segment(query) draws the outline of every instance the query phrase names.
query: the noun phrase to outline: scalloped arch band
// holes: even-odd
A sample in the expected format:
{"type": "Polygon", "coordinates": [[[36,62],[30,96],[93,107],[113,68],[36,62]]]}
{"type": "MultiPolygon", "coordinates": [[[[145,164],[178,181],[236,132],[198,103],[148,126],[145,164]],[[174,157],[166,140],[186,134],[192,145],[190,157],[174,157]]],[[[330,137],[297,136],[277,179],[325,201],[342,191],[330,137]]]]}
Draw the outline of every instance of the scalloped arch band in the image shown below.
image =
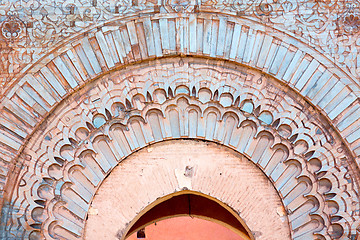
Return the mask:
{"type": "Polygon", "coordinates": [[[153,143],[174,139],[198,139],[212,142],[229,147],[253,162],[264,174],[274,186],[285,209],[292,239],[347,239],[356,237],[359,220],[358,212],[359,206],[356,183],[358,171],[352,155],[336,131],[319,112],[297,93],[280,81],[257,70],[231,63],[202,58],[174,57],[136,64],[121,70],[110,72],[87,84],[62,102],[56,108],[37,129],[24,147],[20,158],[22,167],[17,174],[18,178],[11,198],[2,212],[2,221],[6,223],[1,232],[3,239],[27,238],[32,239],[82,239],[86,217],[94,195],[104,179],[122,160],[136,151],[153,143]]]}
{"type": "Polygon", "coordinates": [[[358,100],[359,86],[336,65],[307,45],[292,37],[274,29],[268,32],[266,27],[249,20],[223,15],[214,16],[209,13],[187,14],[152,14],[108,22],[102,27],[90,30],[85,34],[73,39],[31,67],[23,71],[28,73],[13,83],[9,88],[1,104],[1,127],[0,131],[1,153],[0,190],[4,188],[10,169],[9,164],[17,157],[22,147],[34,130],[65,97],[77,90],[93,79],[123,66],[149,59],[178,55],[200,56],[234,61],[257,69],[276,78],[296,91],[327,117],[329,121],[342,137],[357,163],[360,153],[360,122],[358,118],[360,109],[358,100]]]}
{"type": "Polygon", "coordinates": [[[0,236],[6,239],[31,238],[81,238],[88,208],[99,184],[121,160],[133,152],[150,144],[169,139],[192,138],[216,142],[234,149],[254,162],[266,175],[277,190],[286,209],[293,239],[356,239],[359,226],[359,203],[358,194],[360,143],[360,123],[359,86],[343,71],[322,55],[293,37],[249,20],[220,14],[216,16],[210,13],[182,13],[172,14],[152,13],[112,21],[75,38],[28,69],[23,77],[14,82],[1,100],[0,119],[0,187],[2,210],[0,236]]]}

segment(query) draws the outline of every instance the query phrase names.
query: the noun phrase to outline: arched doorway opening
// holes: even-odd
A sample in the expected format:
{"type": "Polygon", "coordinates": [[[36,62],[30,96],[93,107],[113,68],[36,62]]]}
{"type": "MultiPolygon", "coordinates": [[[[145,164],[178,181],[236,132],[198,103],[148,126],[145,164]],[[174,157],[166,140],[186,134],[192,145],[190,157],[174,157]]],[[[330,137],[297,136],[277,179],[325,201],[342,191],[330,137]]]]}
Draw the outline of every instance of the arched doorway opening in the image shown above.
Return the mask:
{"type": "MultiPolygon", "coordinates": [[[[221,204],[219,201],[208,196],[189,191],[182,191],[162,198],[157,200],[155,203],[151,204],[150,209],[146,209],[130,224],[129,229],[125,236],[126,239],[137,239],[130,235],[144,229],[144,227],[156,222],[167,219],[184,216],[193,217],[206,220],[216,223],[222,226],[214,225],[211,226],[217,228],[221,231],[225,232],[221,226],[228,228],[238,235],[238,240],[250,240],[251,238],[243,222],[232,209],[221,204]]],[[[189,219],[183,218],[179,221],[173,220],[167,223],[175,227],[180,224],[184,226],[186,222],[190,223],[189,219]]],[[[192,221],[192,224],[196,224],[200,228],[207,224],[202,221],[192,221]]],[[[195,225],[193,230],[198,231],[195,225]]]]}
{"type": "MultiPolygon", "coordinates": [[[[83,235],[85,240],[106,239],[115,239],[124,240],[128,236],[147,225],[165,218],[190,215],[211,220],[237,232],[244,239],[272,240],[283,239],[291,239],[289,223],[284,213],[285,210],[280,197],[273,185],[262,171],[246,157],[231,149],[212,142],[179,139],[165,141],[153,144],[133,153],[117,165],[99,186],[89,208],[83,235]],[[259,215],[268,216],[260,219],[259,215]]],[[[66,234],[57,228],[57,234],[66,234]]]]}
{"type": "Polygon", "coordinates": [[[225,240],[245,240],[242,237],[228,228],[217,223],[196,217],[184,216],[179,217],[174,217],[159,221],[149,225],[128,237],[126,240],[169,240],[167,239],[176,240],[216,240],[220,239],[225,240]]]}

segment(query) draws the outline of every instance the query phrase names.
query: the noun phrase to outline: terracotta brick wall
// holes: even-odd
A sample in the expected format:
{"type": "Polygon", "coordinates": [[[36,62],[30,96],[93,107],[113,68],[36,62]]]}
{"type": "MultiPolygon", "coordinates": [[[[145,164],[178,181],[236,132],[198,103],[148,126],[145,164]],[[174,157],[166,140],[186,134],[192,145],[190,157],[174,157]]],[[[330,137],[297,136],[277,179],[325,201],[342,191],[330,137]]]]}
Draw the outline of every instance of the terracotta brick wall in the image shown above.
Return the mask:
{"type": "Polygon", "coordinates": [[[273,186],[262,172],[252,163],[241,155],[225,147],[212,143],[189,140],[175,140],[156,144],[136,152],[118,165],[105,180],[99,189],[91,205],[91,212],[85,225],[85,239],[110,239],[117,236],[121,239],[131,223],[148,205],[153,203],[160,197],[175,193],[185,188],[215,198],[236,212],[257,239],[275,240],[284,239],[290,239],[290,227],[279,196],[273,186]],[[186,167],[191,168],[191,174],[185,175],[186,167]]]}

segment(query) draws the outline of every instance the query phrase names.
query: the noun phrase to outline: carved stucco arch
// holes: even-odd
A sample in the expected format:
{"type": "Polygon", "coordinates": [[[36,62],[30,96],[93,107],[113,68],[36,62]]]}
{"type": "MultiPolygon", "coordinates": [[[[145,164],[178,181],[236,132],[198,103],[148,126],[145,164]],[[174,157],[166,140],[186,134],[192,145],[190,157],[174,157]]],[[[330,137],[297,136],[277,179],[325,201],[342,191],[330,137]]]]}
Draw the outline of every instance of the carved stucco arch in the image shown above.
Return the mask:
{"type": "MultiPolygon", "coordinates": [[[[127,17],[110,20],[71,39],[54,50],[33,65],[23,70],[23,76],[18,79],[8,88],[2,102],[1,154],[4,162],[1,166],[1,190],[7,182],[11,186],[13,181],[9,173],[12,169],[13,160],[18,158],[21,149],[34,130],[65,97],[83,86],[94,78],[136,62],[176,55],[200,56],[234,61],[260,70],[267,74],[271,75],[288,85],[311,103],[328,118],[329,123],[338,130],[357,163],[360,152],[360,123],[357,118],[360,110],[358,99],[359,85],[343,70],[313,48],[295,38],[283,32],[248,19],[222,14],[214,15],[206,12],[190,13],[144,13],[144,17],[131,14],[127,17]],[[227,34],[218,34],[220,31],[227,34]]],[[[4,194],[4,199],[9,200],[8,194],[4,194]]],[[[10,195],[12,190],[6,190],[10,195]]]]}
{"type": "Polygon", "coordinates": [[[61,103],[34,134],[25,147],[21,159],[22,169],[13,176],[19,176],[14,185],[13,194],[3,211],[3,236],[9,238],[45,237],[51,240],[59,227],[80,237],[91,198],[102,180],[120,161],[132,152],[149,144],[167,139],[194,138],[217,142],[233,149],[246,156],[264,171],[277,189],[287,211],[294,239],[309,238],[327,239],[338,238],[342,239],[355,238],[358,225],[358,202],[356,182],[357,171],[350,153],[337,133],[311,105],[288,87],[273,78],[253,69],[217,60],[189,58],[167,58],[136,64],[125,69],[111,72],[88,84],[61,103]]]}

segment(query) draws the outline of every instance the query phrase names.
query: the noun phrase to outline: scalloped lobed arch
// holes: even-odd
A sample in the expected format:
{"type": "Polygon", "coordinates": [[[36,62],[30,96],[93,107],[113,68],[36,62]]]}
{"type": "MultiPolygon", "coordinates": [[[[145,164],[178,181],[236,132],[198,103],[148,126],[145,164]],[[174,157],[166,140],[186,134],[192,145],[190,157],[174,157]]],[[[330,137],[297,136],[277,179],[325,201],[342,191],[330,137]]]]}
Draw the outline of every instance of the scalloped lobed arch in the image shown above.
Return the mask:
{"type": "MultiPolygon", "coordinates": [[[[322,142],[336,146],[337,153],[332,153],[341,163],[332,164],[335,168],[348,173],[354,183],[359,179],[358,166],[360,151],[360,123],[359,116],[360,108],[358,100],[359,86],[347,75],[343,71],[313,49],[285,34],[275,30],[267,31],[267,27],[245,19],[224,15],[215,16],[207,13],[165,14],[157,13],[110,22],[92,30],[46,57],[36,65],[9,90],[1,104],[0,157],[4,160],[1,166],[1,189],[4,189],[2,215],[5,223],[16,197],[17,186],[21,178],[22,169],[37,158],[23,152],[51,118],[52,114],[58,113],[64,104],[74,105],[72,97],[81,98],[81,90],[91,85],[95,78],[110,80],[105,77],[123,69],[132,69],[132,64],[145,69],[147,65],[154,65],[154,73],[150,72],[143,76],[144,83],[155,77],[156,72],[161,72],[165,65],[171,65],[171,57],[180,55],[184,57],[176,60],[179,66],[167,70],[173,78],[188,80],[189,75],[188,71],[178,72],[191,57],[202,57],[204,65],[209,64],[211,69],[218,65],[225,67],[235,62],[247,67],[260,70],[262,74],[253,79],[247,79],[252,85],[257,81],[261,84],[269,79],[276,80],[285,85],[272,95],[275,99],[281,96],[284,101],[293,101],[301,103],[294,111],[312,109],[311,115],[319,115],[320,122],[307,133],[304,141],[313,143],[317,141],[311,139],[323,134],[322,142]],[[217,63],[212,63],[213,59],[217,59],[217,63]],[[170,62],[164,63],[168,58],[170,62]]],[[[235,94],[243,85],[234,89],[232,94],[224,90],[232,80],[226,77],[221,71],[215,73],[218,85],[201,94],[221,97],[221,104],[226,107],[228,103],[241,102],[249,112],[259,111],[259,119],[266,124],[278,120],[272,119],[277,107],[282,108],[280,102],[274,108],[272,103],[264,103],[269,109],[263,113],[249,102],[240,101],[241,97],[235,94]]],[[[139,95],[137,101],[131,98],[120,101],[125,109],[146,99],[153,98],[152,91],[139,95]]],[[[164,100],[176,95],[175,88],[170,91],[165,87],[157,97],[164,100]]],[[[133,92],[126,90],[132,86],[132,91],[137,92],[138,85],[129,85],[116,94],[120,97],[133,92]]],[[[104,111],[101,117],[91,124],[102,124],[110,118],[104,111]]],[[[292,124],[284,124],[278,131],[284,134],[289,134],[292,124]]],[[[200,90],[194,85],[188,86],[190,94],[200,94],[200,90]]],[[[262,96],[262,92],[252,88],[247,94],[254,96],[262,96]]],[[[237,65],[238,75],[245,74],[248,68],[237,65]]],[[[354,234],[356,226],[341,227],[349,230],[346,234],[354,234]]],[[[285,119],[290,122],[300,117],[289,114],[285,119]]],[[[357,197],[353,208],[359,209],[357,197]]],[[[307,123],[297,122],[294,126],[298,127],[307,123]]],[[[129,70],[129,77],[135,77],[129,70]]],[[[351,190],[357,191],[357,187],[352,187],[351,190]]],[[[302,141],[300,145],[307,148],[302,141]]]]}
{"type": "MultiPolygon", "coordinates": [[[[228,60],[261,70],[288,85],[320,110],[344,139],[357,160],[360,154],[360,143],[358,138],[360,131],[360,124],[357,118],[359,111],[358,99],[359,85],[349,76],[325,57],[309,46],[286,34],[249,20],[225,15],[214,16],[206,13],[190,14],[153,14],[113,21],[91,30],[65,44],[30,68],[26,74],[9,88],[1,104],[2,124],[1,134],[2,152],[1,158],[6,162],[11,163],[32,132],[46,117],[52,109],[67,96],[88,82],[108,72],[137,62],[169,56],[180,55],[201,56],[228,60]]],[[[1,166],[2,190],[9,170],[9,165],[1,166]]]]}
{"type": "Polygon", "coordinates": [[[218,60],[176,57],[136,64],[125,69],[111,72],[88,84],[59,105],[34,133],[22,152],[22,168],[18,173],[11,198],[2,212],[2,237],[9,238],[52,239],[57,238],[78,239],[82,237],[90,204],[102,181],[121,161],[134,152],[151,144],[171,139],[196,139],[214,142],[229,147],[250,160],[264,173],[277,191],[285,209],[292,239],[344,239],[355,238],[359,224],[358,210],[359,203],[356,184],[357,168],[353,164],[352,157],[342,140],[315,108],[288,87],[256,70],[228,62],[220,65],[218,60]]]}

